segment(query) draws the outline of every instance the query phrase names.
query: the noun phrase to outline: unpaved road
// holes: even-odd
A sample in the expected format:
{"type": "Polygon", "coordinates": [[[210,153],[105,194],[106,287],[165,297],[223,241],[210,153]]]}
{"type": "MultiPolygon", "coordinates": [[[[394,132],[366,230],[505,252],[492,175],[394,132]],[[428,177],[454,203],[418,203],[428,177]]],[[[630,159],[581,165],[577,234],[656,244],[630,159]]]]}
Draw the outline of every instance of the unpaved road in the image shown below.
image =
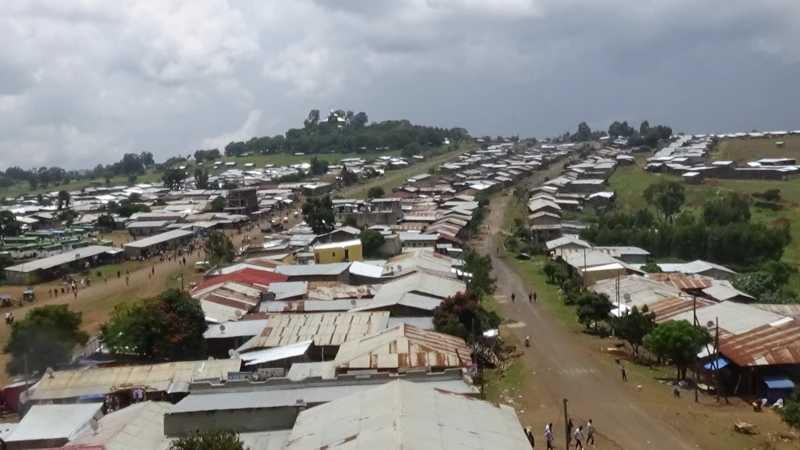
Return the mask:
{"type": "MultiPolygon", "coordinates": [[[[528,399],[528,403],[540,403],[542,407],[552,411],[560,411],[562,399],[568,399],[569,413],[576,427],[592,419],[599,433],[597,448],[686,450],[699,448],[677,430],[639,405],[637,400],[622,385],[621,377],[613,379],[600,367],[592,354],[538,304],[528,302],[527,293],[537,288],[524,281],[503,258],[498,257],[495,250],[500,245],[497,231],[502,229],[504,211],[510,197],[504,196],[492,202],[487,226],[496,234],[488,239],[484,239],[480,249],[485,255],[490,253],[498,283],[497,299],[504,317],[524,323],[525,327],[509,328],[521,343],[526,335],[531,337],[531,347],[525,350],[523,363],[528,371],[524,383],[539,383],[544,387],[535,391],[546,392],[550,399],[528,399]],[[509,296],[516,293],[516,302],[512,303],[509,296]]],[[[557,448],[564,448],[564,435],[563,415],[547,419],[555,424],[555,443],[557,448]]],[[[532,424],[539,440],[546,423],[532,424]]]]}

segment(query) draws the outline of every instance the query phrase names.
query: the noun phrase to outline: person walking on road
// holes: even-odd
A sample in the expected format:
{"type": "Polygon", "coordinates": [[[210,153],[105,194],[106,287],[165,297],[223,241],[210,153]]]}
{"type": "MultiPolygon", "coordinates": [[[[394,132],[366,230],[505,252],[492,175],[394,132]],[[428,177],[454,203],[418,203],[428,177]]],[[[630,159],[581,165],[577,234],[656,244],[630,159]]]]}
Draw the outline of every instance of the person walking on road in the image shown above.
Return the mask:
{"type": "Polygon", "coordinates": [[[536,448],[535,447],[535,442],[534,435],[532,431],[530,426],[527,426],[524,431],[525,431],[526,438],[527,438],[532,449],[536,448]]]}
{"type": "Polygon", "coordinates": [[[512,303],[516,302],[515,301],[515,293],[512,293],[511,295],[512,303]]]}
{"type": "Polygon", "coordinates": [[[545,431],[546,447],[547,450],[552,450],[553,448],[552,441],[553,443],[552,423],[547,426],[546,427],[545,431]]]}
{"type": "Polygon", "coordinates": [[[127,286],[128,284],[129,286],[129,276],[126,275],[125,281],[127,286]]]}
{"type": "Polygon", "coordinates": [[[572,423],[571,419],[569,419],[567,425],[567,447],[568,449],[571,445],[572,437],[572,431],[574,427],[573,423],[572,423]]]}
{"type": "Polygon", "coordinates": [[[533,301],[536,302],[537,302],[537,294],[534,290],[533,295],[533,301]]]}
{"type": "Polygon", "coordinates": [[[594,446],[595,441],[594,436],[594,427],[591,419],[589,419],[586,429],[587,431],[587,445],[591,444],[593,448],[594,446]]]}
{"type": "Polygon", "coordinates": [[[625,364],[621,364],[620,369],[621,371],[622,381],[626,382],[628,381],[627,378],[626,369],[624,365],[625,364]]]}
{"type": "Polygon", "coordinates": [[[530,291],[528,296],[529,298],[529,303],[531,303],[533,298],[533,293],[531,292],[530,291]]]}
{"type": "Polygon", "coordinates": [[[583,439],[582,432],[582,426],[579,426],[574,435],[576,443],[575,447],[576,449],[580,448],[582,450],[584,448],[582,443],[583,439]]]}

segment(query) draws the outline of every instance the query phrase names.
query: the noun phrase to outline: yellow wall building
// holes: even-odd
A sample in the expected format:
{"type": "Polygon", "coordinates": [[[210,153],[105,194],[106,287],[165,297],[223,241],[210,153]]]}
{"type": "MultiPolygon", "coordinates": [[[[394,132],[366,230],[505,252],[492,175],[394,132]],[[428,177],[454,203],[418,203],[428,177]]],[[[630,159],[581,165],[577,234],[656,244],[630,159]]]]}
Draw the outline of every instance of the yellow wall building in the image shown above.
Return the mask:
{"type": "Polygon", "coordinates": [[[321,264],[345,262],[363,261],[362,248],[362,242],[359,239],[318,245],[314,247],[314,258],[316,263],[321,264]]]}

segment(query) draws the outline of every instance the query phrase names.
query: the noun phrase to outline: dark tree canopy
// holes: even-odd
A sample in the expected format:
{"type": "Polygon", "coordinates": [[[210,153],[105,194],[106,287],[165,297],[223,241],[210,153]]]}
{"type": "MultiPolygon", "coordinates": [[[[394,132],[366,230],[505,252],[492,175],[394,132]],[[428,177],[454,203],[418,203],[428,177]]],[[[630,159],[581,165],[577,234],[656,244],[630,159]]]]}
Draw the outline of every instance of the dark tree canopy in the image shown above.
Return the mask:
{"type": "Polygon", "coordinates": [[[205,237],[203,245],[207,261],[211,267],[217,267],[232,263],[235,257],[235,249],[233,243],[230,238],[221,231],[211,230],[205,237]]]}
{"type": "Polygon", "coordinates": [[[49,367],[55,368],[71,360],[72,352],[76,346],[85,344],[88,339],[88,335],[80,329],[83,314],[68,309],[67,305],[49,305],[32,309],[25,318],[12,324],[11,335],[3,352],[12,356],[6,367],[7,372],[14,374],[22,374],[24,370],[24,360],[27,355],[28,370],[42,372],[49,367]]]}
{"type": "Polygon", "coordinates": [[[711,338],[707,330],[703,327],[695,326],[684,320],[667,322],[658,326],[643,339],[643,346],[658,357],[670,360],[677,370],[677,378],[681,380],[685,378],[687,369],[696,359],[703,347],[711,342],[711,338]]]}
{"type": "Polygon", "coordinates": [[[607,295],[594,293],[595,292],[586,291],[577,296],[575,302],[579,308],[577,310],[578,322],[589,328],[593,326],[597,330],[598,322],[608,320],[611,311],[613,306],[607,295]]]}
{"type": "Polygon", "coordinates": [[[480,336],[485,331],[498,328],[501,320],[495,311],[487,311],[480,303],[478,294],[471,292],[461,292],[447,298],[433,310],[433,320],[436,331],[460,337],[469,341],[473,335],[480,336]]]}
{"type": "Polygon", "coordinates": [[[789,399],[786,400],[784,408],[777,410],[783,421],[788,425],[796,429],[800,430],[800,386],[796,386],[793,390],[792,394],[789,399]]]}
{"type": "Polygon", "coordinates": [[[359,234],[359,238],[361,241],[364,255],[372,257],[378,256],[378,249],[384,244],[385,240],[384,236],[378,230],[365,229],[359,234]]]}
{"type": "Polygon", "coordinates": [[[379,186],[373,186],[368,190],[367,195],[368,198],[371,199],[383,197],[385,194],[385,192],[383,188],[379,186]]]}
{"type": "Polygon", "coordinates": [[[468,248],[464,254],[464,263],[465,271],[471,275],[467,280],[467,288],[481,298],[485,296],[494,294],[496,287],[496,278],[492,277],[492,272],[493,266],[490,256],[482,256],[472,249],[468,248]]]}
{"type": "Polygon", "coordinates": [[[664,181],[650,185],[644,190],[644,198],[649,204],[653,205],[664,219],[670,221],[679,211],[685,200],[685,191],[684,186],[680,183],[672,181],[664,181]]]}
{"type": "Polygon", "coordinates": [[[244,444],[240,439],[236,432],[229,430],[202,430],[202,429],[187,436],[182,437],[171,442],[168,450],[245,450],[244,444]]]}
{"type": "Polygon", "coordinates": [[[644,338],[656,328],[656,317],[655,313],[649,311],[647,305],[643,305],[641,311],[635,306],[626,314],[616,319],[613,324],[617,336],[630,344],[633,351],[634,355],[638,355],[640,346],[643,344],[644,338]]]}
{"type": "Polygon", "coordinates": [[[185,175],[184,171],[176,167],[171,167],[164,171],[162,176],[162,180],[165,186],[172,190],[180,190],[183,185],[183,180],[185,179],[185,175]]]}
{"type": "Polygon", "coordinates": [[[226,197],[222,196],[217,196],[211,203],[211,211],[214,212],[223,212],[225,208],[227,205],[227,201],[226,197]]]}
{"type": "Polygon", "coordinates": [[[101,340],[113,354],[120,356],[136,356],[149,359],[168,360],[197,360],[204,359],[206,355],[206,342],[203,335],[207,328],[204,314],[199,302],[186,292],[176,289],[170,289],[161,293],[158,297],[120,304],[114,307],[109,322],[101,326],[101,340]]]}
{"type": "Polygon", "coordinates": [[[321,234],[329,232],[334,229],[335,221],[335,216],[333,210],[333,204],[329,195],[321,198],[308,198],[302,208],[303,216],[306,222],[316,234],[321,234]]]}

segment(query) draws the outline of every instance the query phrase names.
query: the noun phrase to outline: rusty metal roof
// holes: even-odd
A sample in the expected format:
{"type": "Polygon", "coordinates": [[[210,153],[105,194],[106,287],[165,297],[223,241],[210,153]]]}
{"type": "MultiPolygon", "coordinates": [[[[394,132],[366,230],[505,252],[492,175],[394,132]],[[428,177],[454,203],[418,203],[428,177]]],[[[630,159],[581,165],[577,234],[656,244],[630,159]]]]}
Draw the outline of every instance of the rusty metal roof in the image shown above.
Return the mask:
{"type": "Polygon", "coordinates": [[[405,324],[400,324],[381,332],[343,343],[334,361],[335,366],[345,369],[391,369],[417,367],[433,367],[437,368],[462,367],[471,364],[470,353],[463,339],[445,334],[420,328],[405,324]]]}
{"type": "Polygon", "coordinates": [[[360,338],[386,329],[388,322],[389,312],[363,312],[361,313],[329,313],[307,314],[276,314],[270,315],[262,333],[248,348],[267,348],[287,345],[307,340],[313,340],[316,346],[338,346],[347,341],[360,338]]]}
{"type": "Polygon", "coordinates": [[[705,289],[712,286],[712,281],[706,277],[686,275],[679,273],[654,273],[649,275],[650,278],[678,288],[684,291],[705,289]]]}
{"type": "Polygon", "coordinates": [[[800,364],[800,321],[793,319],[779,324],[768,324],[739,335],[720,337],[720,353],[727,357],[740,366],[753,366],[787,364],[800,364]]]}
{"type": "MultiPolygon", "coordinates": [[[[692,298],[680,297],[668,297],[649,304],[647,305],[650,312],[656,313],[656,322],[661,323],[669,320],[676,315],[693,310],[693,302],[692,298]]],[[[697,298],[696,308],[701,308],[713,305],[715,302],[701,298],[697,298]]]]}

